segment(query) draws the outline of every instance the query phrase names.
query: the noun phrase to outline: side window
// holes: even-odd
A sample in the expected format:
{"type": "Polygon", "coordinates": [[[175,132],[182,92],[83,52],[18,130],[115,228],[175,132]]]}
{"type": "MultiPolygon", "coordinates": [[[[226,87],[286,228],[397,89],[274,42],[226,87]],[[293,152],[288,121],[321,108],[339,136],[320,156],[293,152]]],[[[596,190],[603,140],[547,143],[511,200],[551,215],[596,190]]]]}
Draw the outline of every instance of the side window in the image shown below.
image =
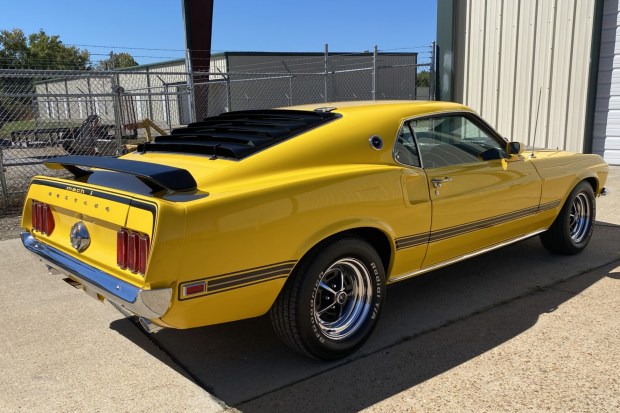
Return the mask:
{"type": "Polygon", "coordinates": [[[486,161],[496,159],[507,158],[508,156],[500,143],[474,122],[465,116],[456,115],[414,120],[410,123],[419,146],[420,154],[425,168],[430,168],[486,161]]]}
{"type": "Polygon", "coordinates": [[[397,137],[394,149],[394,159],[401,164],[420,167],[421,165],[417,146],[413,137],[412,131],[408,123],[405,123],[402,127],[397,137]]]}

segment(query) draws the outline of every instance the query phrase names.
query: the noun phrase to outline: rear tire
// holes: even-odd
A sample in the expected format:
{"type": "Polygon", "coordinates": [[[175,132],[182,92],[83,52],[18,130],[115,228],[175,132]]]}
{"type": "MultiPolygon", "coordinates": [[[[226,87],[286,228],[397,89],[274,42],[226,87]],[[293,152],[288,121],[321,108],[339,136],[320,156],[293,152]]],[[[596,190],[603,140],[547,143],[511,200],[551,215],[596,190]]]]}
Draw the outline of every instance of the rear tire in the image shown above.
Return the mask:
{"type": "Polygon", "coordinates": [[[582,251],[587,245],[591,239],[596,213],[596,208],[594,192],[590,184],[584,181],[582,181],[572,190],[561,210],[551,227],[545,232],[540,235],[541,242],[548,250],[554,253],[569,255],[576,254],[582,251]]]}
{"type": "Polygon", "coordinates": [[[362,239],[355,237],[348,237],[331,241],[303,259],[284,287],[270,311],[271,320],[276,332],[285,343],[294,350],[317,359],[330,360],[344,357],[356,351],[368,338],[376,326],[383,304],[385,293],[385,274],[380,257],[374,249],[362,239]]]}

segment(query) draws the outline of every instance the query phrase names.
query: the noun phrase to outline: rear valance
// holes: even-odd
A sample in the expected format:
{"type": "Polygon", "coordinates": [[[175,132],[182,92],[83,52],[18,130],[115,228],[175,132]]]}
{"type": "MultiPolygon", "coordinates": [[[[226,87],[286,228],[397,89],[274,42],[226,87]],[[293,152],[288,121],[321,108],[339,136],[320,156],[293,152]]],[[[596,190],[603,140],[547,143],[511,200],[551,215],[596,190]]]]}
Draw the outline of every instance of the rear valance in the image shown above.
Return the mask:
{"type": "Polygon", "coordinates": [[[82,177],[90,174],[94,171],[84,170],[78,166],[96,168],[129,174],[136,176],[144,182],[150,187],[155,190],[167,189],[173,191],[190,191],[195,190],[197,185],[195,180],[191,174],[185,169],[150,163],[123,159],[93,156],[60,156],[43,161],[49,169],[59,169],[63,168],[67,170],[77,177],[82,177]]]}

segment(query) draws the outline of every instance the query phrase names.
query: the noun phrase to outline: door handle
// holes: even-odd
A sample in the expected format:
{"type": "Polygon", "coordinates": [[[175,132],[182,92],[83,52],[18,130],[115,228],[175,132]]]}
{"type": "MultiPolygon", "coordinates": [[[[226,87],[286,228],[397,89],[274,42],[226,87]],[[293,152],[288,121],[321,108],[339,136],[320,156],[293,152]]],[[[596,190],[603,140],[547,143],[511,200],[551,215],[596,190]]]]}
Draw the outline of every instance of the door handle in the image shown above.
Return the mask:
{"type": "Polygon", "coordinates": [[[443,183],[447,182],[452,181],[452,178],[448,177],[443,177],[445,178],[433,178],[431,181],[432,184],[435,189],[440,188],[443,183]]]}

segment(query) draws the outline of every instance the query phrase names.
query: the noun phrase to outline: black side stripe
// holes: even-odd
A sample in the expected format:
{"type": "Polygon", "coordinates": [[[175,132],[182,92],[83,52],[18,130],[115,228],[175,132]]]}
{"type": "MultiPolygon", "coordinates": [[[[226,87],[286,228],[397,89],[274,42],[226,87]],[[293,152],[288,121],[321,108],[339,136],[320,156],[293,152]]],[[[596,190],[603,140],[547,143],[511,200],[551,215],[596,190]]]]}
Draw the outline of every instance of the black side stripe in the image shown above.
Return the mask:
{"type": "Polygon", "coordinates": [[[538,211],[538,207],[533,207],[511,213],[510,213],[465,224],[432,232],[430,239],[431,242],[440,240],[463,234],[490,227],[534,214],[538,211]]]}
{"type": "Polygon", "coordinates": [[[286,261],[278,263],[259,267],[252,268],[238,272],[228,273],[206,278],[198,279],[182,283],[179,287],[179,300],[185,300],[204,296],[236,289],[282,278],[286,278],[290,274],[297,262],[298,261],[286,261]],[[206,289],[205,293],[193,295],[189,297],[182,297],[183,286],[196,283],[199,282],[206,282],[206,289]]]}
{"type": "Polygon", "coordinates": [[[560,205],[560,200],[557,200],[531,207],[509,213],[487,218],[469,223],[443,229],[429,233],[422,233],[396,239],[396,250],[422,245],[428,242],[433,242],[442,240],[472,232],[478,230],[491,227],[500,224],[548,210],[556,208],[560,205]]]}
{"type": "Polygon", "coordinates": [[[411,247],[424,244],[428,242],[431,233],[424,233],[420,234],[396,239],[396,248],[398,249],[411,247]]]}
{"type": "Polygon", "coordinates": [[[554,201],[553,201],[543,204],[540,205],[538,211],[543,211],[551,209],[553,209],[559,206],[561,202],[560,200],[556,200],[554,201]]]}
{"type": "Polygon", "coordinates": [[[267,270],[248,272],[248,273],[212,280],[208,280],[207,285],[207,292],[245,283],[279,275],[285,275],[289,274],[293,267],[293,264],[279,266],[273,267],[267,270]]]}

